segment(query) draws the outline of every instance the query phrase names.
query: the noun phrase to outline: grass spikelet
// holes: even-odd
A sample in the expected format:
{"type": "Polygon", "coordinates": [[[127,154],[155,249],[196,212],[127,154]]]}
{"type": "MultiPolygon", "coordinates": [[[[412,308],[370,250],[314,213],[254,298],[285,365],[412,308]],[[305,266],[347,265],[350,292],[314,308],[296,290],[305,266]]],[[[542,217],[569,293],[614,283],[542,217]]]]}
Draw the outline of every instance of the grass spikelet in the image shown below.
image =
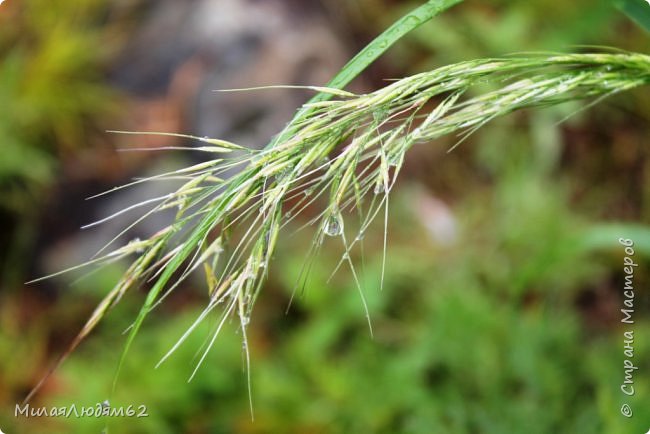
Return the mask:
{"type": "Polygon", "coordinates": [[[232,158],[210,160],[187,168],[132,183],[182,179],[187,181],[175,191],[152,201],[154,208],[135,222],[171,207],[178,207],[178,213],[172,225],[148,239],[127,244],[88,262],[93,265],[132,255],[137,256],[122,280],[104,299],[79,336],[84,338],[127,290],[148,281],[152,284],[145,302],[130,331],[127,349],[149,312],[195,270],[206,273],[206,306],[194,325],[182,335],[163,361],[180,345],[199,322],[215,314],[219,323],[205,351],[210,351],[226,318],[233,317],[238,320],[246,345],[246,335],[254,305],[269,271],[272,256],[283,228],[307,207],[321,207],[321,211],[308,225],[314,229],[313,255],[326,237],[340,240],[344,253],[339,265],[347,264],[355,277],[362,304],[370,321],[363,291],[349,253],[362,238],[370,223],[382,212],[386,226],[389,195],[409,149],[416,144],[430,142],[444,135],[458,135],[457,144],[490,120],[521,109],[554,105],[567,101],[604,97],[650,83],[650,56],[630,53],[532,55],[473,60],[450,65],[402,79],[374,92],[358,95],[333,89],[314,88],[334,98],[305,103],[294,121],[263,151],[244,150],[241,146],[218,140],[174,134],[180,139],[198,140],[215,147],[211,152],[232,153],[232,158]],[[350,233],[345,220],[351,212],[357,212],[361,220],[357,233],[350,233]],[[240,170],[233,176],[223,180],[222,175],[233,167],[240,170]],[[477,94],[488,83],[492,90],[477,94]]]}

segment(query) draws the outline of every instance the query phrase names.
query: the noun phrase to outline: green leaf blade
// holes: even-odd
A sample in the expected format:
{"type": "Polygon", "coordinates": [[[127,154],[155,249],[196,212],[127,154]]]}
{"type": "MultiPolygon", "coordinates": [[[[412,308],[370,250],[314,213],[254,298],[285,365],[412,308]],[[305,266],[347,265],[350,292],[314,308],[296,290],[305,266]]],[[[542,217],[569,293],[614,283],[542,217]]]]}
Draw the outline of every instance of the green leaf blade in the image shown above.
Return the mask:
{"type": "Polygon", "coordinates": [[[646,0],[618,0],[616,3],[616,7],[647,32],[650,32],[650,3],[646,0]]]}

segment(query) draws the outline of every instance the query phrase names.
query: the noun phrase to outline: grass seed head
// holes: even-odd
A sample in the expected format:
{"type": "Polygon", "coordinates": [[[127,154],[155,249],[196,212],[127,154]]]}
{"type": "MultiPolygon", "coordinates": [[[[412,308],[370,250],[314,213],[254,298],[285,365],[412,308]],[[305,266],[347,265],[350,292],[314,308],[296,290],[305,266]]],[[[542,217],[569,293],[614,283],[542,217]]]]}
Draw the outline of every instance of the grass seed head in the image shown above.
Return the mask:
{"type": "MultiPolygon", "coordinates": [[[[416,143],[428,142],[444,135],[461,134],[460,141],[490,120],[520,109],[558,104],[566,101],[602,97],[650,83],[650,57],[640,54],[597,53],[536,55],[477,60],[457,63],[402,79],[374,92],[358,95],[334,89],[321,89],[337,99],[309,103],[301,109],[301,114],[263,151],[253,151],[223,140],[171,134],[180,139],[193,139],[210,145],[199,149],[208,152],[233,155],[227,159],[214,159],[172,172],[132,183],[180,179],[186,182],[174,192],[154,200],[155,207],[136,222],[169,208],[178,207],[175,223],[147,239],[133,241],[85,264],[95,265],[132,255],[137,256],[122,279],[101,303],[78,337],[84,338],[127,290],[145,282],[150,282],[149,296],[134,326],[136,331],[150,310],[194,271],[202,267],[208,288],[208,303],[197,322],[214,313],[221,318],[209,349],[227,316],[238,316],[244,338],[257,296],[265,279],[282,228],[308,207],[322,206],[322,212],[310,222],[318,227],[310,254],[315,252],[325,236],[338,237],[346,250],[340,264],[348,263],[358,283],[349,251],[361,239],[369,224],[383,208],[386,225],[388,195],[408,151],[416,143]],[[343,210],[355,209],[362,218],[358,235],[349,242],[345,236],[343,210]],[[239,173],[223,180],[224,172],[239,167],[239,173]],[[323,203],[324,192],[330,190],[329,199],[323,203]],[[477,94],[487,83],[491,89],[477,94]]],[[[196,326],[192,326],[171,350],[171,354],[196,326]]],[[[363,291],[357,286],[365,306],[363,291]]]]}

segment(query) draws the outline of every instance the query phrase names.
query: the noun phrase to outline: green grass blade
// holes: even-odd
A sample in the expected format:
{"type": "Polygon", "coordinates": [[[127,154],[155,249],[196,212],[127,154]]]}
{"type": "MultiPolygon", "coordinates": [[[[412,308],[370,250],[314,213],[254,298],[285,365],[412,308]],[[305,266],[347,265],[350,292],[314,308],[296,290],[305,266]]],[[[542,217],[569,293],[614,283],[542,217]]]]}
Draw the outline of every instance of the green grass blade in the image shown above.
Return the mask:
{"type": "MultiPolygon", "coordinates": [[[[424,4],[406,14],[394,23],[365,47],[346,64],[325,87],[336,89],[342,89],[347,85],[400,39],[437,15],[464,0],[429,0],[424,4]]],[[[296,124],[310,113],[311,108],[298,111],[285,130],[271,141],[266,148],[270,148],[290,135],[294,130],[296,124]]],[[[333,96],[331,92],[319,92],[307,103],[312,103],[329,100],[333,96]]]]}
{"type": "MultiPolygon", "coordinates": [[[[342,89],[361,73],[387,50],[405,35],[414,30],[440,13],[456,4],[460,3],[463,0],[430,0],[402,17],[371,42],[348,62],[326,86],[329,88],[342,89]]],[[[313,97],[309,102],[316,102],[330,99],[332,95],[327,93],[321,92],[313,97]]]]}
{"type": "Polygon", "coordinates": [[[616,7],[646,31],[650,33],[650,5],[647,1],[637,0],[618,0],[616,3],[616,7]]]}

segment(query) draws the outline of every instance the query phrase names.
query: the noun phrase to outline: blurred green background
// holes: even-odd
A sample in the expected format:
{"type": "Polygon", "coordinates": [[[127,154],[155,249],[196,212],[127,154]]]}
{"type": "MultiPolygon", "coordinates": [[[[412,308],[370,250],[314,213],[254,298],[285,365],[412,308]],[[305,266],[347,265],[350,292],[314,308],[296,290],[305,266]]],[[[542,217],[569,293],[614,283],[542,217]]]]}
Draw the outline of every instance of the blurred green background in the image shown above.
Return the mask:
{"type": "MultiPolygon", "coordinates": [[[[110,405],[146,405],[148,417],[110,419],[110,433],[645,433],[650,427],[650,298],[648,294],[650,246],[650,92],[643,88],[611,98],[582,112],[580,103],[517,113],[489,124],[450,154],[445,153],[455,138],[413,148],[391,200],[385,286],[379,291],[383,241],[383,224],[376,222],[355,254],[373,320],[375,338],[371,339],[353,278],[345,269],[329,278],[342,252],[334,241],[324,245],[305,288],[285,313],[311,241],[311,232],[288,228],[276,255],[268,284],[257,304],[250,330],[252,396],[255,418],[251,421],[240,337],[234,324],[229,325],[192,382],[186,382],[214,325],[207,321],[161,368],[153,368],[200,312],[208,297],[200,281],[187,283],[149,318],[131,350],[110,405]],[[621,324],[624,279],[621,237],[635,240],[635,324],[621,324]],[[635,396],[623,395],[623,331],[634,329],[635,396]],[[634,410],[631,419],[620,415],[624,402],[634,410]]],[[[356,51],[417,2],[379,0],[243,1],[233,0],[157,1],[59,0],[9,0],[0,6],[0,403],[0,429],[7,433],[101,433],[107,421],[94,418],[15,418],[15,407],[61,354],[126,264],[116,264],[77,281],[78,274],[29,285],[22,283],[89,258],[105,238],[100,231],[79,237],[79,226],[109,213],[102,199],[86,202],[84,198],[141,175],[188,163],[189,156],[115,151],[119,148],[171,145],[148,137],[121,139],[105,129],[146,130],[213,134],[260,144],[280,129],[305,95],[293,93],[270,101],[271,110],[257,97],[220,101],[212,89],[262,84],[321,84],[356,51]]],[[[526,51],[585,51],[588,44],[648,53],[650,36],[606,2],[521,1],[464,2],[404,39],[352,86],[360,90],[374,89],[395,78],[461,60],[526,51]]],[[[31,406],[92,406],[108,398],[126,330],[143,299],[143,292],[129,295],[50,379],[31,406]]],[[[114,206],[129,206],[134,197],[118,196],[114,206]]]]}

